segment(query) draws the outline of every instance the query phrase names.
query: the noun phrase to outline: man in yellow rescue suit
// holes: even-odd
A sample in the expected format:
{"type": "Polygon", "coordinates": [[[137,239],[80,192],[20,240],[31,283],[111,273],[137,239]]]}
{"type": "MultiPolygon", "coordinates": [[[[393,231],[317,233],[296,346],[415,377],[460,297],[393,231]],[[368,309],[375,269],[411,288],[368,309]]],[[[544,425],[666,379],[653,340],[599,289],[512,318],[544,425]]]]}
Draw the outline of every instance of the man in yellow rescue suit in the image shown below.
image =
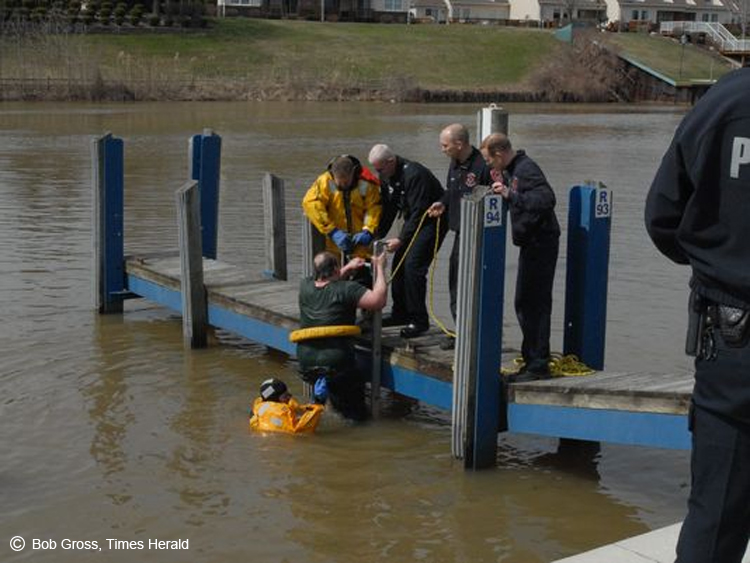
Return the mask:
{"type": "Polygon", "coordinates": [[[272,378],[264,381],[260,387],[260,396],[255,400],[252,408],[253,414],[249,423],[252,430],[292,433],[310,433],[314,432],[325,409],[323,405],[317,404],[299,404],[288,391],[286,384],[278,379],[272,378]]]}
{"type": "Polygon", "coordinates": [[[324,173],[319,176],[304,196],[302,206],[305,214],[319,232],[327,237],[326,250],[349,257],[355,256],[369,259],[371,255],[370,246],[379,224],[382,210],[380,201],[379,180],[352,155],[342,155],[333,159],[324,173]]]}

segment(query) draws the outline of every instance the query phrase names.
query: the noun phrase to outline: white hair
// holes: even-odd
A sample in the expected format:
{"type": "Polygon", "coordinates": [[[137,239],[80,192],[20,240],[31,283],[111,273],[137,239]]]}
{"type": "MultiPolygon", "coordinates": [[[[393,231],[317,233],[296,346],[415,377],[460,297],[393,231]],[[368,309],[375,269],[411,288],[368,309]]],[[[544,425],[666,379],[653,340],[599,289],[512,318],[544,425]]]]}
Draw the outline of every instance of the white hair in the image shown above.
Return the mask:
{"type": "Polygon", "coordinates": [[[371,164],[388,160],[395,158],[395,154],[389,146],[385,144],[375,144],[369,152],[368,159],[371,164]]]}

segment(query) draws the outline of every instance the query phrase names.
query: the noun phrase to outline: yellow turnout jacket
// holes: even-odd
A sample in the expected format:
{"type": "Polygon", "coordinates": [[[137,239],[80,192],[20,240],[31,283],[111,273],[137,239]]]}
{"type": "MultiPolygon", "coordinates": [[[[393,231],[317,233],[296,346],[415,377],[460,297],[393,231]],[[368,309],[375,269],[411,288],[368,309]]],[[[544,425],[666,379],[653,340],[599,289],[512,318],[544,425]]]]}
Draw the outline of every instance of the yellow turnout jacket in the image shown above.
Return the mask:
{"type": "Polygon", "coordinates": [[[310,433],[314,432],[325,409],[323,405],[315,404],[307,404],[301,405],[293,398],[287,403],[264,401],[260,396],[253,402],[253,415],[250,420],[250,428],[254,430],[293,433],[310,433]]]}
{"type": "MultiPolygon", "coordinates": [[[[338,248],[327,235],[336,228],[349,233],[352,236],[365,229],[374,235],[379,224],[382,210],[380,199],[379,180],[366,168],[362,167],[357,183],[348,193],[337,188],[331,173],[327,171],[320,175],[308,190],[303,199],[302,206],[305,214],[317,229],[326,236],[326,249],[336,254],[340,252],[338,248]],[[351,225],[347,224],[346,208],[347,200],[351,210],[351,225]]],[[[370,249],[358,244],[351,255],[370,258],[370,249]]]]}

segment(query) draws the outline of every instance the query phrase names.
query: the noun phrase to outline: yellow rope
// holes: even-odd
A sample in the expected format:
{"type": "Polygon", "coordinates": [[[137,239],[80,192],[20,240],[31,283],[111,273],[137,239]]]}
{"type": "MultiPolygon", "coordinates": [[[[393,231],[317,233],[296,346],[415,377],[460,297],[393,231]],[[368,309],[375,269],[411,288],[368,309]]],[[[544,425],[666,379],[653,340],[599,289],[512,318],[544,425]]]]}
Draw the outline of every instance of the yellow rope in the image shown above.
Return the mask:
{"type": "MultiPolygon", "coordinates": [[[[450,331],[441,321],[434,312],[433,304],[434,286],[434,275],[437,268],[438,258],[438,254],[440,243],[440,226],[441,216],[436,217],[436,233],[433,254],[433,258],[430,272],[429,283],[429,291],[428,308],[430,317],[445,334],[455,338],[455,333],[450,331]]],[[[428,214],[427,209],[423,214],[417,227],[398,263],[393,269],[386,283],[390,284],[403,263],[418,235],[428,214]]]]}
{"type": "Polygon", "coordinates": [[[388,284],[390,284],[403,263],[418,235],[421,229],[425,219],[427,217],[428,211],[426,210],[423,214],[417,227],[410,241],[400,259],[398,263],[393,269],[390,276],[387,281],[388,284]]]}
{"type": "MultiPolygon", "coordinates": [[[[555,377],[574,376],[587,376],[596,372],[584,364],[576,355],[570,354],[564,356],[558,353],[553,353],[550,358],[549,365],[551,375],[555,377]]],[[[509,375],[517,373],[524,367],[523,357],[517,357],[513,359],[514,369],[506,368],[501,368],[502,375],[509,375]]]]}
{"type": "Polygon", "coordinates": [[[452,338],[456,338],[456,333],[449,330],[441,321],[434,312],[433,304],[434,286],[434,275],[437,268],[438,260],[438,255],[440,240],[440,224],[441,216],[438,216],[436,220],[436,233],[433,258],[429,281],[429,315],[442,331],[444,333],[452,338]]]}

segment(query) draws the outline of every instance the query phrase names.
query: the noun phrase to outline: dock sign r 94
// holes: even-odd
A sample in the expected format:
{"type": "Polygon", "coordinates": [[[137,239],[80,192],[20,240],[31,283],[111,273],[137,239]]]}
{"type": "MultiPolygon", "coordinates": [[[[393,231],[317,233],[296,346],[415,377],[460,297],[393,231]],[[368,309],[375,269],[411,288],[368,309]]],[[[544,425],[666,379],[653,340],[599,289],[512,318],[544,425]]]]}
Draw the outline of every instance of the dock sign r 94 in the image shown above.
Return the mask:
{"type": "Polygon", "coordinates": [[[493,227],[498,227],[503,226],[502,197],[498,195],[485,196],[484,203],[485,201],[484,212],[484,228],[493,227]]]}

